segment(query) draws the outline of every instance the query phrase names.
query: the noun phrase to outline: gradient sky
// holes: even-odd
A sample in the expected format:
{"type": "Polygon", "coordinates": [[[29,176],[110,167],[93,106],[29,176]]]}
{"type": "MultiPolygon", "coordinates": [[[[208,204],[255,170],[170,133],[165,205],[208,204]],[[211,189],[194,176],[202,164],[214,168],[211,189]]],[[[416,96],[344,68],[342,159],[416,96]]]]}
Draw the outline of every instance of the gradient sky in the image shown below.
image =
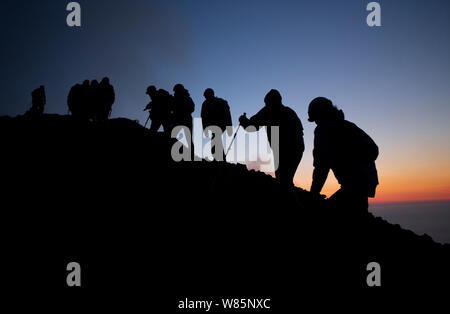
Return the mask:
{"type": "MultiPolygon", "coordinates": [[[[199,116],[204,88],[213,87],[218,96],[227,99],[231,107],[234,123],[242,112],[252,115],[262,107],[264,95],[273,87],[282,93],[284,103],[295,110],[304,124],[306,151],[295,179],[297,185],[309,190],[312,173],[312,145],[314,125],[307,121],[307,105],[315,96],[326,96],[345,112],[347,119],[356,123],[377,141],[381,153],[377,162],[380,184],[376,201],[396,201],[450,199],[450,85],[450,1],[401,0],[379,1],[382,11],[382,27],[368,28],[366,21],[368,0],[261,1],[231,0],[152,1],[148,0],[109,1],[103,0],[78,1],[82,9],[82,28],[71,28],[66,25],[66,0],[2,1],[0,13],[2,48],[0,60],[1,70],[0,115],[16,115],[25,112],[31,103],[30,91],[42,84],[46,85],[47,101],[46,112],[67,114],[66,96],[71,86],[83,80],[109,76],[116,90],[116,102],[113,107],[113,115],[145,121],[146,115],[141,109],[149,102],[144,90],[150,83],[171,91],[175,83],[183,83],[190,91],[196,106],[195,116],[199,116]]],[[[338,187],[331,173],[324,191],[329,195],[338,187]]]]}

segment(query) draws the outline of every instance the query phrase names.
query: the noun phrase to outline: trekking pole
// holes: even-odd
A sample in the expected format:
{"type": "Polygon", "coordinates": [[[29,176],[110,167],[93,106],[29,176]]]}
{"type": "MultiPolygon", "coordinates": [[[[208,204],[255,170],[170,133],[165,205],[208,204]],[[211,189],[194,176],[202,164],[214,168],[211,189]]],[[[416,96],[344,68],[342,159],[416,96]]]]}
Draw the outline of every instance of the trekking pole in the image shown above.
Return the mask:
{"type": "Polygon", "coordinates": [[[236,131],[230,144],[225,154],[225,158],[228,154],[229,150],[230,150],[235,139],[241,125],[239,123],[239,125],[236,131]]]}
{"type": "MultiPolygon", "coordinates": [[[[218,166],[218,169],[216,174],[213,178],[211,184],[209,185],[210,191],[214,191],[214,189],[217,179],[222,172],[223,172],[223,168],[222,166],[218,166]]],[[[228,153],[232,146],[241,125],[242,124],[239,124],[237,129],[229,146],[225,154],[225,160],[224,160],[226,163],[226,157],[228,153]]]]}
{"type": "Polygon", "coordinates": [[[146,121],[144,125],[144,129],[145,128],[150,118],[150,114],[146,121]]]}
{"type": "MultiPolygon", "coordinates": [[[[225,154],[225,158],[228,155],[229,151],[231,148],[238,132],[241,126],[241,125],[240,123],[236,131],[230,144],[225,154]]],[[[244,114],[245,116],[245,113],[244,114]]]]}

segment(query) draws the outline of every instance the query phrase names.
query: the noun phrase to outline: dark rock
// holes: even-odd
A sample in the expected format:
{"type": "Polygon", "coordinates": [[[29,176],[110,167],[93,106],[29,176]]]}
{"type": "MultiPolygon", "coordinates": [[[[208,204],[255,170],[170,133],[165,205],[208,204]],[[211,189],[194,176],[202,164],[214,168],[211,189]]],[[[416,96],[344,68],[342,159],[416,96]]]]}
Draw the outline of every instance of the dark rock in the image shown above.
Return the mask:
{"type": "Polygon", "coordinates": [[[277,308],[296,308],[299,302],[312,302],[315,297],[358,290],[373,292],[366,286],[367,264],[374,261],[382,266],[382,288],[408,290],[437,288],[449,282],[449,246],[436,243],[428,235],[420,236],[370,214],[352,217],[342,208],[333,208],[325,201],[315,200],[307,191],[297,188],[289,191],[268,175],[248,170],[244,166],[215,162],[173,162],[169,154],[174,140],[159,134],[153,134],[135,122],[127,119],[114,119],[97,123],[76,121],[69,116],[44,115],[35,119],[0,117],[2,140],[2,221],[7,223],[3,231],[3,258],[11,286],[32,289],[38,281],[40,293],[62,293],[62,297],[72,302],[74,297],[81,303],[97,294],[140,303],[151,298],[153,308],[167,309],[175,305],[178,297],[194,296],[223,297],[227,296],[244,297],[255,296],[272,298],[277,308]],[[81,296],[65,285],[66,265],[73,260],[79,262],[83,270],[81,296]]]}

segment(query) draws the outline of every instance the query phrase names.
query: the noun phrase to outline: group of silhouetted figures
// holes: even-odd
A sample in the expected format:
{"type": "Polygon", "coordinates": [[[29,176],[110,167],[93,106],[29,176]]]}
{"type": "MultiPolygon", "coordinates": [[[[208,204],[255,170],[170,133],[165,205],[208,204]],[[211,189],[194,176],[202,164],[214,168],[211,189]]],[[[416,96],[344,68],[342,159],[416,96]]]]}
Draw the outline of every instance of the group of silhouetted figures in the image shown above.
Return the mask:
{"type": "MultiPolygon", "coordinates": [[[[328,98],[318,97],[310,102],[308,110],[308,121],[316,123],[313,154],[314,160],[313,180],[310,192],[318,198],[331,169],[342,187],[329,200],[349,209],[355,209],[359,212],[368,212],[368,197],[374,197],[378,181],[378,177],[375,162],[378,156],[378,148],[372,138],[353,123],[345,120],[343,111],[338,109],[328,98]]],[[[275,176],[280,183],[287,186],[292,186],[294,176],[304,153],[303,126],[295,111],[283,104],[281,95],[277,90],[271,89],[264,98],[265,106],[249,119],[244,113],[239,119],[240,125],[248,131],[254,131],[266,126],[269,143],[274,152],[275,176]],[[279,131],[279,141],[277,146],[272,144],[271,126],[277,126],[279,131]]],[[[152,121],[150,131],[157,132],[162,125],[165,133],[171,133],[176,126],[192,134],[192,114],[195,109],[195,105],[187,89],[181,84],[175,84],[172,95],[164,89],[158,89],[154,86],[149,86],[146,91],[151,100],[144,110],[150,110],[149,117],[152,121]]],[[[72,116],[80,120],[93,121],[103,121],[108,119],[114,102],[114,89],[106,77],[99,83],[95,80],[90,83],[86,80],[81,84],[77,84],[69,91],[68,104],[72,116]]],[[[220,136],[232,123],[229,105],[226,100],[216,97],[212,88],[204,90],[205,100],[202,105],[201,114],[204,129],[213,126],[217,127],[222,133],[212,132],[212,136],[220,136]]],[[[32,92],[33,105],[26,115],[38,115],[43,113],[45,102],[45,91],[43,85],[32,92]]],[[[212,148],[212,154],[219,160],[226,160],[221,139],[218,146],[212,148]],[[218,149],[222,154],[216,154],[214,149],[218,149]]],[[[188,138],[188,148],[193,156],[194,149],[190,138],[188,138]]]]}
{"type": "MultiPolygon", "coordinates": [[[[308,114],[308,121],[317,123],[314,135],[314,148],[313,152],[314,162],[313,182],[310,190],[318,198],[331,169],[342,187],[329,200],[351,208],[363,208],[367,212],[368,204],[368,197],[374,197],[376,188],[378,184],[378,178],[375,162],[378,156],[378,148],[374,141],[362,130],[353,123],[345,120],[343,111],[338,109],[329,99],[322,97],[317,97],[309,103],[308,114]]],[[[277,90],[271,89],[264,98],[265,106],[256,114],[248,119],[244,113],[239,119],[240,125],[248,131],[256,131],[262,127],[266,127],[269,143],[274,152],[275,174],[278,181],[285,185],[292,186],[294,176],[304,153],[303,126],[295,111],[283,104],[281,95],[277,90]],[[270,126],[277,126],[279,130],[279,140],[278,145],[273,145],[270,126]]],[[[184,125],[192,135],[192,116],[195,106],[186,89],[180,83],[174,86],[174,96],[162,89],[157,90],[155,86],[148,87],[147,92],[151,99],[145,110],[150,110],[149,118],[153,121],[150,130],[156,132],[162,125],[165,132],[170,131],[175,126],[184,125]]],[[[202,105],[201,114],[204,130],[211,126],[217,126],[223,133],[232,124],[229,104],[224,99],[216,97],[212,89],[208,88],[204,92],[205,100],[202,105]]],[[[217,132],[213,132],[211,136],[218,136],[217,132]]],[[[218,148],[224,153],[223,146],[218,148]]]]}
{"type": "MultiPolygon", "coordinates": [[[[181,84],[176,84],[173,89],[174,94],[172,95],[164,89],[158,89],[153,85],[148,87],[146,92],[149,96],[151,100],[144,110],[150,110],[149,119],[152,120],[150,128],[150,132],[157,132],[162,125],[164,132],[168,133],[178,126],[184,130],[184,135],[188,134],[192,135],[192,114],[195,109],[195,105],[187,89],[181,84]]],[[[221,132],[225,131],[226,127],[232,125],[230,109],[226,100],[216,97],[212,88],[207,88],[204,93],[205,100],[202,106],[201,115],[204,129],[214,126],[219,128],[221,132]]],[[[221,139],[212,148],[212,154],[215,155],[216,149],[222,152],[220,160],[225,160],[225,155],[221,139]]],[[[193,157],[194,148],[191,140],[191,136],[186,136],[188,147],[193,157]]],[[[215,137],[216,133],[212,131],[212,141],[215,137]]]]}
{"type": "Polygon", "coordinates": [[[113,86],[110,83],[109,78],[104,77],[100,83],[96,80],[91,80],[93,81],[86,80],[81,84],[77,84],[72,87],[68,95],[68,99],[67,101],[70,113],[76,118],[81,120],[98,121],[104,121],[108,119],[111,113],[113,104],[115,100],[115,94],[113,86]]]}

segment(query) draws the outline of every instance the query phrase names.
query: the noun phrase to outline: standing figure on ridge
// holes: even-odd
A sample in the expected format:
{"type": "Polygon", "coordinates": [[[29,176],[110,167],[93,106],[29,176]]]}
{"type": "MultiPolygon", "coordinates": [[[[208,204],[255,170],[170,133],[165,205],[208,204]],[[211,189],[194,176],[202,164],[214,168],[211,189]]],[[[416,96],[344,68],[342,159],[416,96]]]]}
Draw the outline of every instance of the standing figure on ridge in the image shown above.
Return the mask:
{"type": "Polygon", "coordinates": [[[25,113],[25,116],[35,117],[43,115],[46,102],[46,99],[45,88],[42,84],[39,88],[33,90],[31,94],[32,98],[32,105],[30,109],[25,113]]]}
{"type": "Polygon", "coordinates": [[[275,173],[276,179],[283,184],[289,186],[293,186],[293,179],[304,152],[303,127],[301,122],[294,110],[282,104],[282,98],[280,94],[276,89],[271,89],[264,98],[265,106],[258,113],[249,119],[244,114],[239,119],[241,126],[247,128],[253,125],[257,130],[266,125],[268,139],[272,149],[274,157],[275,173]],[[279,126],[279,143],[272,143],[271,126],[279,126]]]}
{"type": "Polygon", "coordinates": [[[378,155],[378,147],[370,137],[353,123],[345,120],[343,111],[337,109],[329,99],[322,97],[318,97],[311,101],[308,111],[309,121],[317,124],[314,134],[314,148],[313,152],[314,162],[313,182],[311,188],[311,193],[319,195],[331,169],[342,187],[329,199],[354,213],[367,213],[368,207],[368,197],[374,197],[378,183],[378,179],[375,161],[378,155]]]}
{"type": "Polygon", "coordinates": [[[100,106],[99,88],[100,86],[97,80],[95,79],[91,81],[91,82],[89,90],[88,103],[87,112],[88,116],[88,120],[93,121],[97,120],[96,119],[96,114],[97,110],[100,106]]]}
{"type": "Polygon", "coordinates": [[[192,139],[192,132],[193,128],[192,115],[195,109],[195,105],[190,95],[188,90],[186,90],[182,84],[176,84],[173,89],[174,93],[173,100],[173,126],[183,126],[185,136],[190,153],[193,161],[194,153],[194,147],[192,139]],[[187,131],[189,131],[189,136],[187,136],[187,131]]]}
{"type": "Polygon", "coordinates": [[[115,94],[114,87],[110,83],[109,77],[104,77],[101,81],[97,88],[97,98],[94,104],[94,121],[104,121],[108,120],[112,110],[112,106],[115,100],[115,94]]]}
{"type": "Polygon", "coordinates": [[[79,118],[81,115],[82,108],[83,104],[83,87],[82,85],[78,83],[71,87],[71,88],[68,95],[67,101],[69,112],[70,112],[72,116],[79,118]]]}
{"type": "Polygon", "coordinates": [[[166,90],[162,89],[157,90],[155,86],[152,85],[147,88],[146,93],[150,97],[151,101],[145,108],[144,110],[150,110],[149,117],[152,121],[150,131],[156,133],[162,125],[165,133],[170,135],[171,125],[171,116],[173,97],[166,90]]]}
{"type": "Polygon", "coordinates": [[[81,91],[80,89],[81,95],[81,101],[79,110],[80,112],[79,117],[83,120],[88,121],[89,119],[89,111],[91,91],[90,81],[88,80],[84,80],[81,86],[81,91]]]}
{"type": "MultiPolygon", "coordinates": [[[[209,88],[204,91],[205,100],[202,105],[201,114],[204,132],[206,136],[209,127],[217,127],[220,129],[220,133],[218,133],[219,130],[212,130],[211,142],[212,144],[211,152],[214,158],[219,161],[225,161],[225,153],[222,140],[222,135],[228,126],[232,126],[232,120],[229,106],[226,100],[216,97],[213,89],[209,88]]],[[[228,136],[231,136],[230,131],[228,136]]]]}

